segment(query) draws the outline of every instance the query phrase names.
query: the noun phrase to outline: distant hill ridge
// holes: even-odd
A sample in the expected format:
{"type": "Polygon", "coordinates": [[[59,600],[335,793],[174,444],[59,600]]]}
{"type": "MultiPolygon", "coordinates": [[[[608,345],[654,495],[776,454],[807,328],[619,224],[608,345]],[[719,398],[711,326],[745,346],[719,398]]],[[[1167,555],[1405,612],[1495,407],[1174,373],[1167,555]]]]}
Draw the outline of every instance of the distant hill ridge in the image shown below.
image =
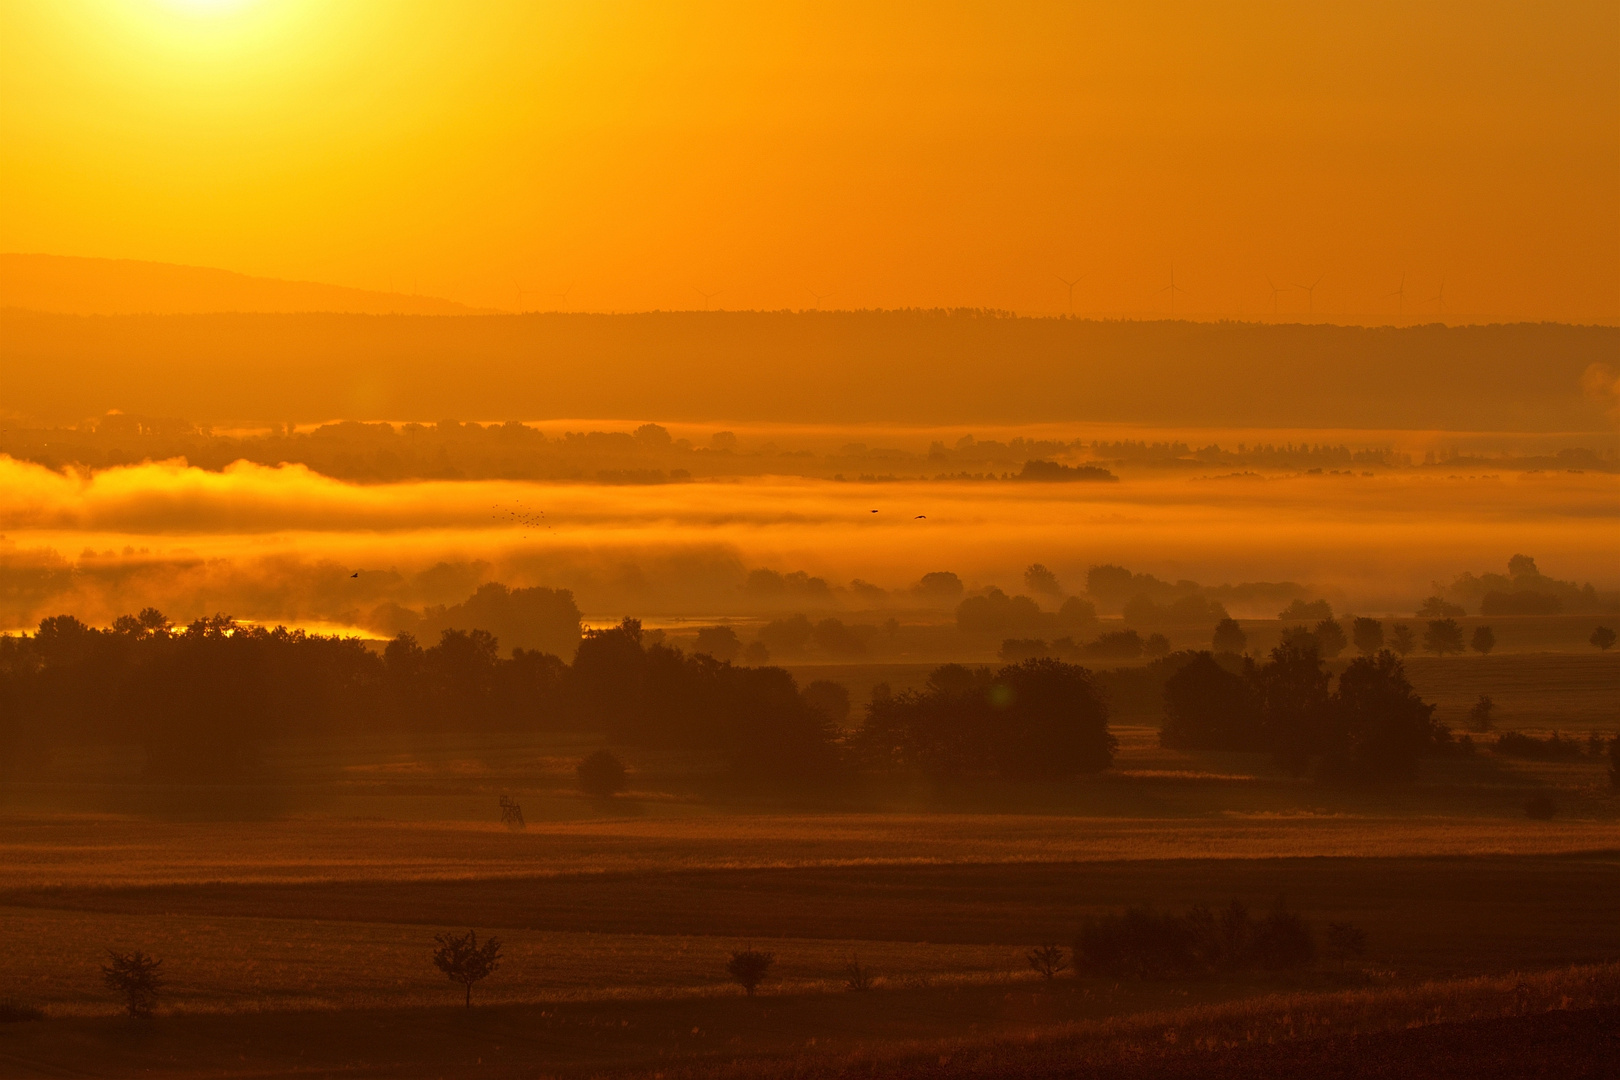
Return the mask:
{"type": "Polygon", "coordinates": [[[83,315],[329,312],[350,314],[469,315],[486,311],[435,297],[372,291],[313,282],[259,277],[218,269],[146,261],[0,252],[0,308],[83,315]]]}
{"type": "Polygon", "coordinates": [[[934,424],[1114,421],[1188,427],[1351,428],[1526,432],[1614,432],[1611,373],[1620,354],[1620,328],[1550,324],[1395,328],[1171,322],[1106,322],[954,312],[683,312],[493,315],[454,318],[330,313],[77,316],[0,310],[0,416],[69,423],[114,410],[204,423],[473,418],[653,417],[671,421],[893,422],[934,424]]]}

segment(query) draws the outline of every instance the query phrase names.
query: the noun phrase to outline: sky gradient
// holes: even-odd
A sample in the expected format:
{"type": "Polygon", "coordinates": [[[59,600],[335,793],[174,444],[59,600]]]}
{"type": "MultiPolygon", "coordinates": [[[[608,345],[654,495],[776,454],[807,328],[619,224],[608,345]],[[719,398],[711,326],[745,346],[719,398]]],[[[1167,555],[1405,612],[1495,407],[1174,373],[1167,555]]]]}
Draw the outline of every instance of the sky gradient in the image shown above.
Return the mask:
{"type": "Polygon", "coordinates": [[[158,260],[524,309],[986,306],[1030,313],[1067,311],[1073,278],[1075,312],[1135,316],[1178,314],[1386,321],[1401,315],[1613,321],[1620,309],[1620,9],[1609,3],[1127,5],[1109,4],[694,4],[231,0],[7,0],[0,4],[0,250],[158,260]]]}

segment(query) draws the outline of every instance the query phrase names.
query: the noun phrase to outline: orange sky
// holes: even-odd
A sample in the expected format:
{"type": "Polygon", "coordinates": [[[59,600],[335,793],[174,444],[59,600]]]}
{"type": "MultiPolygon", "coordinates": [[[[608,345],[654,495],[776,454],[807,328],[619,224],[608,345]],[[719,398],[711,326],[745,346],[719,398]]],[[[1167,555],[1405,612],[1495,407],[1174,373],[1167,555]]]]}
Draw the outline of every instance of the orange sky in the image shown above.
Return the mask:
{"type": "Polygon", "coordinates": [[[1275,280],[1279,314],[1304,314],[1314,279],[1316,312],[1355,319],[1394,316],[1403,273],[1409,311],[1584,320],[1620,318],[1620,8],[1609,0],[1569,3],[1080,4],[654,3],[361,0],[0,0],[0,250],[148,259],[443,296],[485,306],[614,310],[703,306],[782,307],[835,306],[980,305],[1048,313],[1068,306],[1063,277],[1090,273],[1074,292],[1078,312],[1164,313],[1174,265],[1178,313],[1267,314],[1275,280]]]}

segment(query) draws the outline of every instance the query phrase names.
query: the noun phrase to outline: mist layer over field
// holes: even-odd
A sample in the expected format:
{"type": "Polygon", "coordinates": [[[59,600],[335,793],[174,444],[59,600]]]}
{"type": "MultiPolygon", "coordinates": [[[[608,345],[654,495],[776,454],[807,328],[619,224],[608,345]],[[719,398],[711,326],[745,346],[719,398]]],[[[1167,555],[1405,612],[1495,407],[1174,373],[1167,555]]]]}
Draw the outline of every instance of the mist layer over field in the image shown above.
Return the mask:
{"type": "Polygon", "coordinates": [[[1040,483],[999,480],[905,480],[857,483],[774,476],[637,486],[480,480],[359,485],[295,466],[267,467],[241,462],[214,473],[173,461],[74,473],[0,457],[0,485],[9,493],[0,523],[11,626],[64,610],[96,621],[152,603],[178,619],[220,609],[247,619],[343,624],[379,601],[453,603],[483,580],[573,588],[588,617],[672,613],[697,617],[735,610],[748,570],[807,571],[844,590],[856,578],[892,591],[886,602],[870,590],[834,598],[845,607],[903,606],[910,586],[928,571],[953,570],[969,586],[1017,587],[1024,566],[1043,561],[1072,592],[1081,591],[1087,566],[1112,561],[1174,581],[1299,581],[1364,611],[1408,609],[1435,582],[1467,569],[1498,568],[1515,551],[1538,555],[1545,573],[1611,587],[1617,575],[1612,543],[1620,531],[1620,477],[1598,472],[1401,471],[1125,473],[1118,483],[1040,483]]]}

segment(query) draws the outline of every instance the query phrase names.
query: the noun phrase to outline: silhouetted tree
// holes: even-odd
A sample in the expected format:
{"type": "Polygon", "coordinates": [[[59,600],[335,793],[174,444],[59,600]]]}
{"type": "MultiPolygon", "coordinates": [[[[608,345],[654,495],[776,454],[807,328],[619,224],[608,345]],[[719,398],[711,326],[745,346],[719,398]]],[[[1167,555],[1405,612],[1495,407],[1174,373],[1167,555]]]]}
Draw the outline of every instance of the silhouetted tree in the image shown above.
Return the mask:
{"type": "Polygon", "coordinates": [[[1352,624],[1352,641],[1358,651],[1365,655],[1372,655],[1384,647],[1384,632],[1382,623],[1375,619],[1364,617],[1356,617],[1352,624]]]}
{"type": "Polygon", "coordinates": [[[1349,958],[1362,956],[1366,950],[1367,939],[1364,929],[1349,923],[1334,922],[1327,925],[1326,938],[1329,950],[1338,960],[1343,971],[1349,958]]]}
{"type": "Polygon", "coordinates": [[[1490,654],[1496,643],[1495,635],[1491,627],[1482,625],[1475,628],[1472,635],[1470,645],[1473,650],[1483,655],[1490,654]]]}
{"type": "Polygon", "coordinates": [[[1352,661],[1340,678],[1334,697],[1333,730],[1324,744],[1329,770],[1353,777],[1366,778],[1405,774],[1422,754],[1449,743],[1451,732],[1433,719],[1435,706],[1421,700],[1407,679],[1401,659],[1384,650],[1373,657],[1360,657],[1352,661]]]}
{"type": "Polygon", "coordinates": [[[1143,641],[1143,655],[1152,658],[1160,658],[1168,655],[1171,650],[1171,644],[1168,638],[1160,633],[1152,633],[1143,641]]]}
{"type": "Polygon", "coordinates": [[[1297,771],[1304,771],[1309,759],[1326,741],[1326,734],[1331,724],[1330,675],[1324,670],[1312,634],[1286,640],[1271,652],[1270,660],[1256,670],[1253,682],[1259,697],[1262,729],[1267,745],[1280,762],[1297,771]]]}
{"type": "Polygon", "coordinates": [[[1476,733],[1488,732],[1492,725],[1492,715],[1494,708],[1494,700],[1488,695],[1481,694],[1469,712],[1469,730],[1476,733]]]}
{"type": "Polygon", "coordinates": [[[846,989],[853,992],[866,992],[873,988],[875,981],[870,969],[860,963],[858,954],[852,954],[851,959],[844,969],[846,989]]]}
{"type": "Polygon", "coordinates": [[[1313,630],[1319,652],[1325,659],[1334,659],[1348,647],[1349,642],[1340,624],[1332,619],[1325,619],[1317,623],[1313,630]]]}
{"type": "Polygon", "coordinates": [[[1589,639],[1589,643],[1605,652],[1616,643],[1617,635],[1613,629],[1605,626],[1599,626],[1593,632],[1589,639]]]}
{"type": "Polygon", "coordinates": [[[757,988],[767,977],[775,962],[774,953],[746,948],[741,950],[733,951],[726,967],[728,975],[744,989],[747,996],[754,997],[757,988]]]}
{"type": "Polygon", "coordinates": [[[1425,650],[1440,656],[1463,651],[1463,637],[1461,628],[1453,618],[1443,618],[1429,621],[1424,634],[1423,643],[1425,650]]]}
{"type": "Polygon", "coordinates": [[[129,1016],[138,1019],[147,1019],[153,1014],[163,983],[160,971],[163,962],[137,950],[127,953],[108,950],[109,962],[101,967],[103,979],[109,989],[120,997],[129,1016]]]}
{"type": "Polygon", "coordinates": [[[1042,564],[1035,563],[1026,568],[1023,576],[1026,587],[1035,593],[1055,596],[1060,594],[1061,590],[1057,577],[1052,571],[1042,564]]]}
{"type": "Polygon", "coordinates": [[[1459,618],[1466,614],[1465,609],[1459,605],[1447,601],[1439,596],[1431,596],[1424,601],[1417,612],[1417,617],[1431,620],[1459,618]]]}
{"type": "Polygon", "coordinates": [[[1284,621],[1314,622],[1333,618],[1333,612],[1330,604],[1325,600],[1306,601],[1296,598],[1277,616],[1284,621]]]}
{"type": "Polygon", "coordinates": [[[576,766],[576,773],[581,790],[590,795],[605,798],[624,790],[627,782],[627,770],[617,757],[607,750],[598,750],[583,760],[576,766]]]}
{"type": "Polygon", "coordinates": [[[1242,653],[1247,643],[1247,637],[1237,620],[1228,617],[1221,620],[1215,626],[1212,641],[1213,649],[1217,652],[1242,653]]]}
{"type": "Polygon", "coordinates": [[[1403,658],[1414,650],[1416,646],[1415,636],[1409,626],[1398,622],[1392,629],[1390,639],[1390,649],[1403,658]]]}
{"type": "Polygon", "coordinates": [[[1299,916],[1286,910],[1280,898],[1273,911],[1255,927],[1251,950],[1259,966],[1269,970],[1294,970],[1309,966],[1315,955],[1314,939],[1309,925],[1299,916]]]}
{"type": "Polygon", "coordinates": [[[1048,981],[1054,979],[1057,974],[1070,967],[1063,948],[1055,944],[1048,943],[1034,948],[1026,956],[1031,968],[1048,981]]]}
{"type": "Polygon", "coordinates": [[[842,726],[849,716],[851,708],[849,691],[844,685],[828,680],[817,680],[808,684],[801,692],[801,696],[807,706],[823,715],[834,726],[842,726]]]}
{"type": "Polygon", "coordinates": [[[1165,720],[1160,735],[1163,746],[1181,749],[1223,750],[1260,750],[1264,745],[1257,696],[1249,678],[1222,667],[1210,653],[1200,652],[1166,681],[1164,693],[1165,720]]]}
{"type": "Polygon", "coordinates": [[[856,743],[870,763],[883,767],[915,768],[938,775],[963,775],[993,770],[1010,779],[1059,780],[1108,767],[1117,743],[1107,729],[1107,708],[1088,670],[1043,657],[1003,668],[995,673],[948,664],[934,670],[923,690],[874,696],[856,743]]]}
{"type": "Polygon", "coordinates": [[[770,661],[770,651],[763,641],[755,641],[750,643],[744,648],[743,655],[744,663],[755,666],[764,665],[770,661]]]}
{"type": "Polygon", "coordinates": [[[469,1008],[472,987],[494,972],[501,963],[501,946],[498,938],[492,937],[481,946],[478,942],[475,929],[463,935],[443,933],[434,936],[438,947],[432,955],[433,964],[452,981],[462,985],[465,991],[465,1006],[469,1008]]]}
{"type": "Polygon", "coordinates": [[[734,661],[742,652],[742,645],[735,630],[728,626],[714,626],[700,629],[693,647],[695,652],[705,654],[721,661],[734,661]]]}

